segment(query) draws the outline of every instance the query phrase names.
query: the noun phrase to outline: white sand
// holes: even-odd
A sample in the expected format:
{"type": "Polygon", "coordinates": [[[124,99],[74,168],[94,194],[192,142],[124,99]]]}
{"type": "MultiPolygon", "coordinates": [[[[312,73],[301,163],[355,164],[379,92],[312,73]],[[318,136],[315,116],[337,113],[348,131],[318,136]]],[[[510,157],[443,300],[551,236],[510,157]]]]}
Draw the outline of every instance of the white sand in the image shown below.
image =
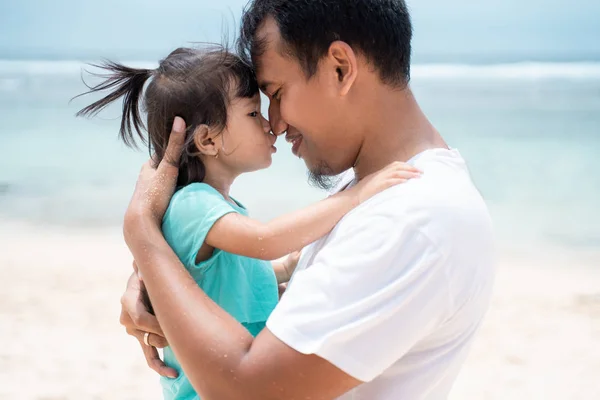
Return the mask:
{"type": "MultiPolygon", "coordinates": [[[[78,399],[161,399],[160,388],[156,374],[147,368],[137,342],[126,335],[118,321],[120,297],[131,269],[129,256],[118,230],[90,231],[8,226],[0,225],[0,326],[0,399],[39,400],[78,399]]],[[[503,263],[499,268],[493,304],[450,399],[558,399],[600,399],[600,258],[593,255],[574,262],[567,258],[548,262],[519,260],[503,263]]]]}

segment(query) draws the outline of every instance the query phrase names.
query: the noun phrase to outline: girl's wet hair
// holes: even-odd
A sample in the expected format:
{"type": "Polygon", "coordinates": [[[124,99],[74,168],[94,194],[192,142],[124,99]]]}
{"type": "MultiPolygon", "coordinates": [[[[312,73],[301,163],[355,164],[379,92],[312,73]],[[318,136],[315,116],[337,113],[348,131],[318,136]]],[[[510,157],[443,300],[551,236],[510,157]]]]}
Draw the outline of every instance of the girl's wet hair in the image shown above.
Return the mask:
{"type": "Polygon", "coordinates": [[[223,130],[227,123],[227,108],[234,98],[251,98],[260,92],[255,75],[251,66],[236,55],[219,46],[204,50],[187,48],[178,48],[161,61],[157,69],[136,69],[110,61],[94,66],[105,70],[106,74],[94,74],[105,79],[95,86],[86,85],[90,90],[81,95],[98,92],[111,91],[108,95],[80,110],[76,116],[93,116],[118,99],[123,98],[122,117],[119,134],[121,139],[130,147],[136,147],[138,140],[147,145],[155,163],[163,159],[175,116],[183,118],[187,126],[185,147],[179,165],[178,187],[195,182],[202,182],[205,176],[205,167],[198,154],[198,150],[194,142],[193,133],[199,125],[205,124],[214,129],[223,130]],[[147,120],[145,125],[142,117],[142,111],[146,114],[147,120]]]}

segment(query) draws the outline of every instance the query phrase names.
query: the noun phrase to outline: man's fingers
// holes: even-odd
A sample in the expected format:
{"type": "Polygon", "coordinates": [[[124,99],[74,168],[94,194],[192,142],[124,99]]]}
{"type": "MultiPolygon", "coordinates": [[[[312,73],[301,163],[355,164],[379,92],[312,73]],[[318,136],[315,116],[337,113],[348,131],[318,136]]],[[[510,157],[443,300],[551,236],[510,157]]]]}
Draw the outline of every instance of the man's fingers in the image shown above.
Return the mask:
{"type": "Polygon", "coordinates": [[[143,341],[140,341],[141,346],[148,366],[160,375],[164,377],[172,378],[176,378],[178,376],[177,371],[172,368],[166,366],[164,362],[160,358],[158,352],[156,348],[152,346],[148,346],[143,343],[143,341]]]}
{"type": "MultiPolygon", "coordinates": [[[[147,340],[149,345],[158,348],[163,348],[168,346],[168,343],[165,337],[152,333],[148,333],[148,338],[147,340]]],[[[145,336],[145,331],[142,337],[145,336]]]]}
{"type": "Polygon", "coordinates": [[[122,310],[120,318],[120,323],[128,329],[134,329],[153,333],[163,337],[164,335],[156,317],[147,311],[144,304],[141,299],[140,292],[138,291],[134,291],[128,288],[127,292],[123,296],[121,300],[122,306],[122,310]]]}
{"type": "Polygon", "coordinates": [[[142,330],[140,331],[148,332],[164,337],[164,335],[156,317],[148,312],[144,309],[142,310],[138,309],[132,316],[130,313],[131,320],[134,325],[135,329],[142,330]]]}
{"type": "Polygon", "coordinates": [[[120,315],[119,322],[122,325],[128,329],[133,328],[133,323],[128,313],[124,310],[122,310],[120,315]]]}
{"type": "Polygon", "coordinates": [[[148,345],[154,347],[159,348],[163,348],[168,346],[167,340],[162,336],[149,332],[146,340],[146,332],[141,330],[128,328],[127,333],[133,336],[141,342],[145,344],[147,339],[148,345]]]}
{"type": "Polygon", "coordinates": [[[185,143],[186,129],[184,120],[179,117],[175,117],[165,154],[155,170],[154,163],[152,159],[145,163],[140,170],[135,190],[125,215],[123,229],[126,239],[134,233],[138,216],[149,215],[158,223],[161,221],[176,186],[179,169],[179,161],[185,143]]]}
{"type": "Polygon", "coordinates": [[[186,131],[185,121],[179,117],[175,117],[165,154],[152,176],[146,189],[146,192],[150,199],[151,210],[155,215],[159,221],[166,211],[171,197],[175,189],[179,170],[179,162],[185,141],[186,131]]]}
{"type": "Polygon", "coordinates": [[[171,133],[169,139],[164,158],[159,165],[157,169],[165,173],[170,170],[178,171],[179,161],[185,142],[185,134],[186,128],[185,121],[180,117],[175,117],[171,133]]]}

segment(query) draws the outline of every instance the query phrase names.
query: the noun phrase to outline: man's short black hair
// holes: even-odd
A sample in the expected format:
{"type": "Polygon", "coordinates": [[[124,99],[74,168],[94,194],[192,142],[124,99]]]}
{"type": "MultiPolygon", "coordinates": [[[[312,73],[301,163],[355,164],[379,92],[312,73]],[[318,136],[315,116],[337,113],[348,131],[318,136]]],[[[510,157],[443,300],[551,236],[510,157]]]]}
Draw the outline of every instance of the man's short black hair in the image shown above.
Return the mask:
{"type": "Polygon", "coordinates": [[[239,53],[248,59],[259,56],[264,49],[264,44],[256,40],[256,32],[266,18],[272,17],[277,24],[288,53],[297,59],[309,78],[315,74],[319,60],[327,53],[331,43],[337,40],[345,42],[365,57],[378,71],[383,82],[395,86],[402,86],[408,83],[410,76],[410,69],[412,26],[405,0],[252,0],[243,13],[241,32],[238,44],[239,53]]]}

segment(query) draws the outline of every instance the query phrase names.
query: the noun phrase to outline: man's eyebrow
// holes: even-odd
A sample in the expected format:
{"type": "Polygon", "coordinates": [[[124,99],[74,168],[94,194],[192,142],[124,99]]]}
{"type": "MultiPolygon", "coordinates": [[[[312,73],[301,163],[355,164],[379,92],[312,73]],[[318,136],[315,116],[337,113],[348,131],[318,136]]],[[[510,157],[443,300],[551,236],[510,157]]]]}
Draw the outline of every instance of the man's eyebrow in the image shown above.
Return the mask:
{"type": "Polygon", "coordinates": [[[267,92],[267,88],[275,83],[268,81],[261,81],[259,85],[260,90],[264,92],[267,92]]]}

